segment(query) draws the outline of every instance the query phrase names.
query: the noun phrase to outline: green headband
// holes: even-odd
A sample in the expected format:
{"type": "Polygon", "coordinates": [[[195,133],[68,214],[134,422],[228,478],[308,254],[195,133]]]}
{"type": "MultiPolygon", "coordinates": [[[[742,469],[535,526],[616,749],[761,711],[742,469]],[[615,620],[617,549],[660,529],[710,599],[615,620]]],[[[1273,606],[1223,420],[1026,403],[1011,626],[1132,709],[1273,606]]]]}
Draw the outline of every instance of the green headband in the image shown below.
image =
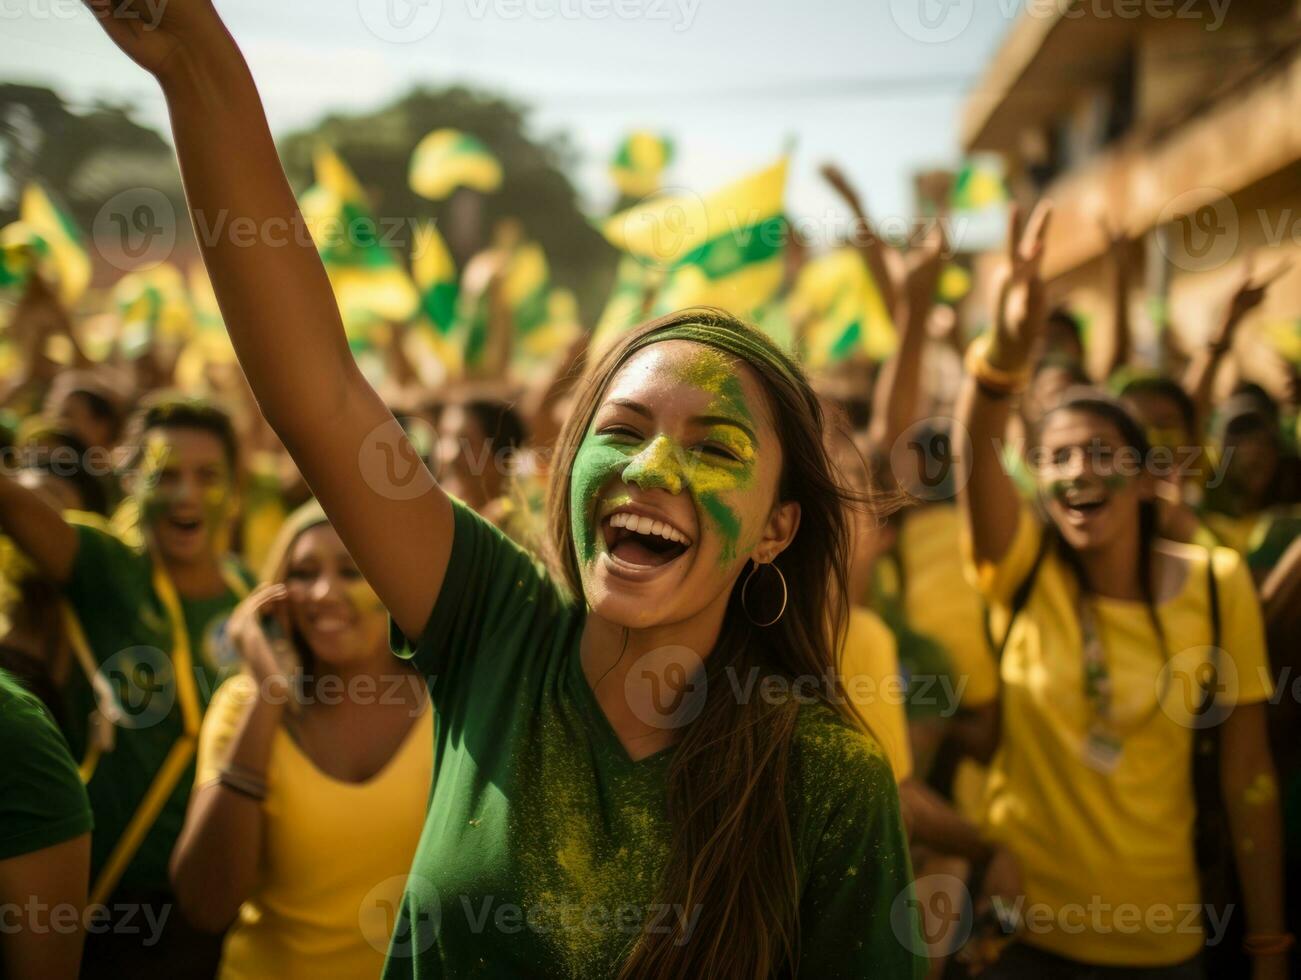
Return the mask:
{"type": "Polygon", "coordinates": [[[702,344],[732,355],[748,363],[757,363],[769,367],[798,391],[805,392],[809,387],[798,367],[769,341],[755,330],[738,330],[734,326],[707,321],[680,324],[644,334],[631,343],[613,367],[611,375],[634,353],[651,344],[672,340],[683,340],[702,344]]]}

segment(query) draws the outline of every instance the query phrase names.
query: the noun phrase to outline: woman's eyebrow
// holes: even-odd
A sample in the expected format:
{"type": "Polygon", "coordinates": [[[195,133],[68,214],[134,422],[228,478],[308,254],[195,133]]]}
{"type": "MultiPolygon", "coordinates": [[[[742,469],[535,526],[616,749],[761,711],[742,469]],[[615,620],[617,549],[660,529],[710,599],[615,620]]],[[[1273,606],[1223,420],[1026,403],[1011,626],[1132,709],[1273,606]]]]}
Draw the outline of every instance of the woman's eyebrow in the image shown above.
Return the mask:
{"type": "Polygon", "coordinates": [[[606,404],[615,406],[625,408],[648,419],[652,418],[652,414],[648,408],[642,404],[633,400],[624,398],[616,398],[609,400],[606,404]]]}
{"type": "Polygon", "coordinates": [[[690,421],[696,424],[707,426],[719,425],[735,427],[747,435],[752,442],[758,442],[756,435],[750,427],[741,421],[730,416],[714,415],[694,416],[690,421]]]}

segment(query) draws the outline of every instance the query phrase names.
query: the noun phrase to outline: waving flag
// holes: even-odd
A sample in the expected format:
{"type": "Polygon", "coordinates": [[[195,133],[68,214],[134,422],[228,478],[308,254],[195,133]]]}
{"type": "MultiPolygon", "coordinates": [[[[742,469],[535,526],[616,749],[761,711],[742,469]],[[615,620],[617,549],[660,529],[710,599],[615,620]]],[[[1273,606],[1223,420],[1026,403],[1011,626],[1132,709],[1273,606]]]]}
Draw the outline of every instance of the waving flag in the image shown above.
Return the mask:
{"type": "Polygon", "coordinates": [[[742,317],[751,317],[778,292],[784,275],[784,251],[787,229],[782,207],[788,162],[785,156],[775,164],[725,187],[706,198],[689,195],[668,195],[634,207],[606,220],[604,232],[613,245],[648,265],[662,269],[664,278],[650,313],[655,315],[692,305],[716,305],[742,317]]]}
{"type": "Polygon", "coordinates": [[[967,161],[956,176],[951,194],[951,205],[957,211],[979,211],[1004,203],[1009,198],[1004,184],[1000,165],[994,160],[984,157],[976,157],[967,161]]]}
{"type": "Polygon", "coordinates": [[[407,320],[416,314],[420,299],[410,277],[397,255],[382,243],[382,228],[371,212],[366,195],[345,163],[329,148],[321,146],[314,156],[316,183],[302,195],[300,205],[330,279],[350,341],[365,346],[370,331],[378,322],[407,320]]]}
{"type": "Polygon", "coordinates": [[[788,299],[789,315],[802,339],[803,356],[809,366],[816,369],[851,357],[860,352],[879,359],[889,355],[898,341],[889,313],[861,255],[853,247],[844,247],[811,260],[802,268],[788,299]]]}
{"type": "Polygon", "coordinates": [[[502,183],[502,173],[500,164],[483,143],[475,137],[454,129],[439,129],[426,135],[415,148],[410,162],[409,177],[410,187],[419,195],[434,200],[443,200],[459,187],[468,187],[485,193],[495,191],[502,183]]]}
{"type": "Polygon", "coordinates": [[[420,295],[420,305],[423,312],[439,333],[445,335],[450,332],[454,323],[458,288],[457,272],[446,243],[431,221],[421,226],[418,238],[419,245],[412,257],[412,275],[420,295]]]}
{"type": "Polygon", "coordinates": [[[27,276],[35,272],[57,291],[60,299],[66,306],[72,306],[84,293],[91,279],[91,265],[80,231],[67,213],[60,208],[38,184],[29,184],[24,190],[20,203],[19,220],[0,231],[0,285],[15,285],[26,281],[27,276]]]}
{"type": "Polygon", "coordinates": [[[646,131],[639,131],[629,134],[620,144],[610,164],[610,176],[622,196],[638,198],[651,194],[659,189],[663,172],[673,158],[674,148],[672,142],[665,137],[646,131]]]}
{"type": "Polygon", "coordinates": [[[119,340],[123,354],[131,360],[138,357],[159,340],[178,345],[192,336],[195,325],[195,313],[181,273],[175,266],[166,262],[126,275],[114,287],[111,298],[121,320],[119,340]]]}

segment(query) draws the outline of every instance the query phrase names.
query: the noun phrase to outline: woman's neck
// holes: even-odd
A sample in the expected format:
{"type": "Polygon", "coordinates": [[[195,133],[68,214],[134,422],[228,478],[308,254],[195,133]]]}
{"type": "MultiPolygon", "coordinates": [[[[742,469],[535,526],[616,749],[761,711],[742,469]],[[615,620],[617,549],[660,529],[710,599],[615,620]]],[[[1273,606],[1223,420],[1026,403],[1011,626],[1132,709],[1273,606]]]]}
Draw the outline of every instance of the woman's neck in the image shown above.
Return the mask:
{"type": "Polygon", "coordinates": [[[1102,597],[1124,600],[1141,600],[1145,594],[1140,572],[1141,542],[1138,535],[1121,535],[1104,548],[1077,552],[1092,592],[1102,597]]]}
{"type": "Polygon", "coordinates": [[[729,593],[725,592],[718,601],[687,621],[643,629],[629,629],[589,613],[579,646],[583,672],[607,720],[634,761],[650,755],[676,742],[683,726],[695,717],[691,709],[702,689],[699,674],[718,639],[729,593]]]}
{"type": "Polygon", "coordinates": [[[215,555],[210,555],[194,561],[176,562],[163,559],[163,565],[174,585],[179,596],[189,599],[202,599],[215,598],[226,593],[230,589],[222,572],[220,561],[215,555]]]}

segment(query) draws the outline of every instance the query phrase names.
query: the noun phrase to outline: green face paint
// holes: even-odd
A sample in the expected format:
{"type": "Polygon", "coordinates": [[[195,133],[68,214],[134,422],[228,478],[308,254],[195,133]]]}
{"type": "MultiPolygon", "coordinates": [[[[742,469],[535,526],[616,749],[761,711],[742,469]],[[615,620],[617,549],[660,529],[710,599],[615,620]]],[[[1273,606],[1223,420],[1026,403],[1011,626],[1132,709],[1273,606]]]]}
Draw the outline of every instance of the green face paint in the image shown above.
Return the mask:
{"type": "MultiPolygon", "coordinates": [[[[605,433],[590,429],[576,454],[570,488],[571,530],[582,563],[595,559],[601,510],[607,512],[628,501],[627,494],[601,502],[598,497],[602,488],[616,481],[635,483],[642,488],[658,487],[675,494],[690,491],[721,543],[720,563],[733,562],[738,552],[743,523],[734,505],[734,495],[751,487],[754,477],[758,448],[754,440],[738,425],[711,423],[699,445],[690,447],[662,432],[640,440],[623,430],[605,433]]],[[[670,376],[675,383],[706,391],[710,397],[703,414],[717,419],[731,418],[752,431],[754,422],[735,367],[725,355],[703,348],[684,363],[673,363],[670,376]]]]}

